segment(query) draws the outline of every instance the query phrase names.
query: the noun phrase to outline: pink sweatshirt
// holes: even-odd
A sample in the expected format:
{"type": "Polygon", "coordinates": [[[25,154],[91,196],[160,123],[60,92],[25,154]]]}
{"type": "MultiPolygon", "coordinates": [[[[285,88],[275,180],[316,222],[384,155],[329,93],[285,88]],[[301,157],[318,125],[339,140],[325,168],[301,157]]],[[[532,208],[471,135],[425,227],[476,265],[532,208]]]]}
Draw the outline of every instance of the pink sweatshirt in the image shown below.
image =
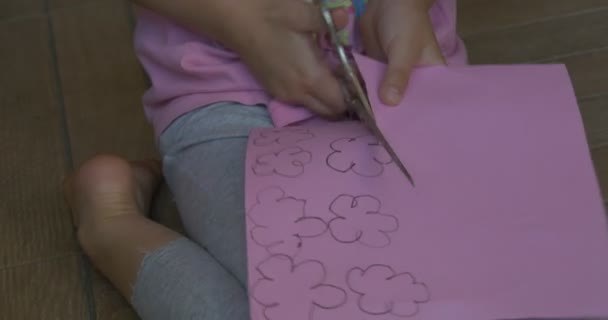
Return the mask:
{"type": "MultiPolygon", "coordinates": [[[[197,108],[218,102],[231,101],[248,105],[263,104],[267,106],[275,125],[279,127],[310,118],[312,114],[305,109],[284,104],[272,98],[252,76],[236,54],[211,41],[189,31],[161,16],[144,9],[138,9],[138,21],[135,31],[135,45],[136,53],[151,81],[151,86],[143,96],[143,103],[147,118],[151,122],[157,137],[178,117],[197,108]]],[[[442,50],[449,64],[463,64],[467,63],[466,50],[462,41],[456,33],[456,0],[437,0],[436,4],[430,11],[434,29],[442,50]]]]}

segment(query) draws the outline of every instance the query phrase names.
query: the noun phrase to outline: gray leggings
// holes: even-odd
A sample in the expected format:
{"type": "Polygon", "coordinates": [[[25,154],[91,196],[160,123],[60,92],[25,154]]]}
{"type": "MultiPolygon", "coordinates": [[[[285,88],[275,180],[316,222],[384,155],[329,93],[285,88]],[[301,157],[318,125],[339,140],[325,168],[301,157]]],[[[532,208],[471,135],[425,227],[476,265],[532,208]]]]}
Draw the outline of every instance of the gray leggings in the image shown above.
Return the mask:
{"type": "Polygon", "coordinates": [[[228,103],[222,103],[193,111],[176,120],[161,136],[160,143],[165,178],[175,198],[188,239],[181,238],[147,255],[142,262],[133,291],[132,304],[143,320],[197,319],[210,320],[249,320],[248,299],[246,289],[247,282],[244,195],[244,167],[247,139],[252,128],[259,127],[272,127],[272,122],[265,108],[228,103]]]}

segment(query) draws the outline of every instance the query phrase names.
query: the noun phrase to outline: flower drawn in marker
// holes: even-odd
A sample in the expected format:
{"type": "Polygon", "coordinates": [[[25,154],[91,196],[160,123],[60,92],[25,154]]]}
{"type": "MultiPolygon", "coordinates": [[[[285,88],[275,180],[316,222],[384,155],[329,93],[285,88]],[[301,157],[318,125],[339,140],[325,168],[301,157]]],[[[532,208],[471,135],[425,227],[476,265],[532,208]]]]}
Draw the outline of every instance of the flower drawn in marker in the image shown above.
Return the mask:
{"type": "Polygon", "coordinates": [[[250,236],[255,243],[265,248],[270,254],[282,254],[294,257],[302,248],[304,239],[320,236],[327,230],[327,225],[321,218],[308,216],[305,214],[306,201],[292,197],[287,196],[284,190],[278,187],[271,187],[258,192],[257,201],[248,214],[254,226],[250,231],[250,236]]]}
{"type": "Polygon", "coordinates": [[[351,171],[359,176],[368,177],[379,177],[384,171],[384,166],[389,164],[393,161],[386,150],[374,136],[370,135],[366,135],[352,138],[344,138],[333,141],[330,145],[332,151],[327,157],[326,162],[329,167],[339,172],[346,173],[351,171]]]}
{"type": "Polygon", "coordinates": [[[417,281],[412,274],[406,272],[402,273],[398,273],[389,266],[383,265],[372,265],[364,269],[362,268],[354,268],[349,271],[347,275],[347,282],[350,289],[358,295],[357,304],[360,310],[365,313],[371,315],[391,315],[397,317],[404,318],[411,317],[419,313],[421,304],[427,303],[430,299],[430,294],[427,286],[423,283],[417,281]]]}
{"type": "Polygon", "coordinates": [[[257,157],[252,169],[255,174],[259,176],[266,176],[277,175],[285,177],[298,177],[304,173],[304,167],[310,163],[312,159],[312,154],[297,146],[284,149],[277,152],[264,154],[257,157]]]}
{"type": "Polygon", "coordinates": [[[381,209],[381,204],[378,199],[370,195],[366,195],[356,196],[343,194],[334,199],[330,205],[329,211],[337,216],[329,221],[329,229],[332,236],[335,240],[344,243],[359,243],[365,246],[372,247],[385,247],[391,244],[391,240],[390,233],[397,231],[399,227],[399,221],[395,216],[379,212],[381,209]]]}
{"type": "Polygon", "coordinates": [[[320,261],[312,260],[307,260],[296,264],[291,257],[283,255],[274,255],[258,265],[257,270],[262,276],[252,287],[253,298],[263,306],[266,319],[271,320],[283,320],[285,315],[290,315],[289,319],[298,320],[311,319],[315,308],[328,309],[335,309],[345,304],[347,298],[345,290],[334,285],[329,284],[325,281],[327,273],[324,265],[320,261]]]}

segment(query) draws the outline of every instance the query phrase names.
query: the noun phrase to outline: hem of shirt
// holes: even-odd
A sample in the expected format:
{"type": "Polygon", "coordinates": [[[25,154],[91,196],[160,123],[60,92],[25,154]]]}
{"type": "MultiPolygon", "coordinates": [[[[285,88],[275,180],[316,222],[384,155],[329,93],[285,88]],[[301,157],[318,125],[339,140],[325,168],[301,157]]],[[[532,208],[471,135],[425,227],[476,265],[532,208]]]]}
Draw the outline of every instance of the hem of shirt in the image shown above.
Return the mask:
{"type": "Polygon", "coordinates": [[[192,111],[218,103],[227,102],[232,102],[247,105],[266,105],[271,101],[266,93],[262,91],[248,91],[250,92],[230,93],[213,93],[193,94],[176,98],[170,102],[161,105],[153,106],[149,105],[145,107],[150,121],[154,130],[155,138],[157,142],[166,129],[172,125],[178,118],[192,111]]]}
{"type": "MultiPolygon", "coordinates": [[[[269,110],[272,119],[276,126],[281,127],[285,126],[314,117],[312,113],[304,108],[288,105],[271,98],[268,93],[262,90],[248,90],[250,91],[232,92],[223,92],[192,94],[175,98],[168,103],[153,105],[146,105],[144,102],[146,112],[153,127],[156,141],[157,141],[165,130],[178,118],[190,112],[213,104],[225,102],[232,102],[247,105],[265,105],[269,110]]],[[[465,45],[460,37],[456,37],[452,45],[444,54],[448,65],[466,65],[469,63],[468,58],[468,53],[465,45]]]]}

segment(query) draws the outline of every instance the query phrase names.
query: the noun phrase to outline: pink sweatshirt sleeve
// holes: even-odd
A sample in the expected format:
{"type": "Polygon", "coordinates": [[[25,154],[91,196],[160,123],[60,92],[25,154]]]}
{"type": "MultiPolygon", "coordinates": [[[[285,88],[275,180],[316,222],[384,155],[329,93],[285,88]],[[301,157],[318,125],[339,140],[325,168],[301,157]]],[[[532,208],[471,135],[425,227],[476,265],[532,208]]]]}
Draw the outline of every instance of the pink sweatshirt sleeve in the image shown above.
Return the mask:
{"type": "MultiPolygon", "coordinates": [[[[211,41],[189,31],[170,20],[144,9],[138,8],[138,21],[134,36],[136,53],[151,82],[151,86],[143,97],[144,109],[158,136],[178,117],[195,109],[218,102],[232,101],[247,105],[262,104],[267,106],[276,126],[284,126],[308,119],[313,115],[306,109],[290,106],[275,100],[267,94],[236,54],[211,41]]],[[[429,13],[442,51],[449,64],[463,64],[467,63],[466,52],[463,42],[456,33],[456,0],[438,0],[429,13]]],[[[353,33],[344,36],[352,40],[353,33]]]]}

